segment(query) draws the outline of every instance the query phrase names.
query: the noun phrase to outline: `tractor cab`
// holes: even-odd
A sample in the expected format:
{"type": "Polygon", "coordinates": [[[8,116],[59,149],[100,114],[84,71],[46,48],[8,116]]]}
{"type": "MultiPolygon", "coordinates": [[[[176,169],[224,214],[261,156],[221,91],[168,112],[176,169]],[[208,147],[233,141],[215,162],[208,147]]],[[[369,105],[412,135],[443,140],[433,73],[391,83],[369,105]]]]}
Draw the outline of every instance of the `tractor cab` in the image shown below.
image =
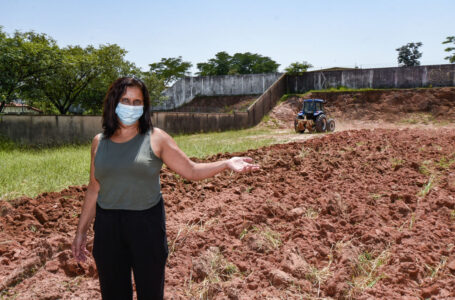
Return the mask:
{"type": "Polygon", "coordinates": [[[298,118],[302,118],[302,119],[306,116],[307,119],[315,120],[319,115],[324,113],[324,109],[323,106],[324,100],[320,99],[305,99],[303,103],[302,111],[298,113],[298,118]]]}

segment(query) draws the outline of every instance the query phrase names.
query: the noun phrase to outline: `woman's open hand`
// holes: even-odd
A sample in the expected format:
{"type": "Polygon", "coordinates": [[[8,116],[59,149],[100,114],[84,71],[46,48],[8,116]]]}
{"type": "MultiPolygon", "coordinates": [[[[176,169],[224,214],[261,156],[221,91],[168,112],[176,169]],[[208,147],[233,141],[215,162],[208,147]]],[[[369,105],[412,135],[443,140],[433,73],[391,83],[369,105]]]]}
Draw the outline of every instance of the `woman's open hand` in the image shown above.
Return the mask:
{"type": "Polygon", "coordinates": [[[231,157],[233,158],[229,159],[227,163],[229,168],[237,172],[243,173],[258,170],[260,169],[260,165],[252,164],[253,160],[252,158],[248,157],[231,157]]]}
{"type": "Polygon", "coordinates": [[[87,249],[86,250],[87,236],[88,235],[77,233],[72,244],[72,252],[75,259],[79,262],[85,262],[86,258],[86,257],[89,253],[87,249]]]}

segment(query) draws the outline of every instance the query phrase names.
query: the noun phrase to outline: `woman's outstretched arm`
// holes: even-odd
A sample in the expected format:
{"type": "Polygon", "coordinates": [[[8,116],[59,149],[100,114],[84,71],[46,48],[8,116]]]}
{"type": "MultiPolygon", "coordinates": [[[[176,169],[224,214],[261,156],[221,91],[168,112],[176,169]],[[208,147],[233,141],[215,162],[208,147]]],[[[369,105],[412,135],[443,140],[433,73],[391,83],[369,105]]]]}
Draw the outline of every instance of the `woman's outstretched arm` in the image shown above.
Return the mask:
{"type": "Polygon", "coordinates": [[[200,180],[211,177],[227,169],[233,170],[237,172],[247,172],[257,170],[261,167],[252,163],[252,159],[248,157],[234,157],[230,159],[206,163],[196,163],[190,160],[183,151],[179,148],[174,140],[165,132],[155,127],[152,137],[152,147],[156,155],[161,158],[166,165],[172,170],[183,177],[189,180],[200,180]]]}

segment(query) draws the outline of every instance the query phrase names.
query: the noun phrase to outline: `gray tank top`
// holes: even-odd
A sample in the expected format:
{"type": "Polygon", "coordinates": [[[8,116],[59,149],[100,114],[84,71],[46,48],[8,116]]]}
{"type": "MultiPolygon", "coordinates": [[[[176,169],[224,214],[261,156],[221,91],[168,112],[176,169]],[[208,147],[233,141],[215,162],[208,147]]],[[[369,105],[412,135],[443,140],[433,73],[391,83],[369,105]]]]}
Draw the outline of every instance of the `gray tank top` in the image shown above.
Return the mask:
{"type": "Polygon", "coordinates": [[[101,208],[110,209],[145,210],[155,205],[159,202],[161,197],[159,173],[163,163],[162,160],[155,156],[150,144],[150,131],[145,134],[138,134],[129,141],[122,143],[115,143],[101,135],[94,162],[95,168],[95,177],[98,181],[100,185],[97,202],[101,208]]]}

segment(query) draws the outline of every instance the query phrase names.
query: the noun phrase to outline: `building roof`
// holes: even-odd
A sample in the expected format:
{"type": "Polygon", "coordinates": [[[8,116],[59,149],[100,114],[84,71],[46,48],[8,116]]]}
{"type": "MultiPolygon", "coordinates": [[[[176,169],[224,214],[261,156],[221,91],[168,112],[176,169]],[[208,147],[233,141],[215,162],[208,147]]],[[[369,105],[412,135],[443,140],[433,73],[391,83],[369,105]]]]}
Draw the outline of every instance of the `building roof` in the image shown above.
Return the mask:
{"type": "Polygon", "coordinates": [[[17,103],[12,102],[7,104],[6,104],[4,108],[11,107],[18,108],[22,108],[24,110],[31,110],[39,113],[43,113],[43,111],[37,108],[33,107],[29,105],[17,103]]]}
{"type": "Polygon", "coordinates": [[[316,70],[308,71],[309,72],[313,72],[330,71],[336,71],[351,70],[355,70],[356,68],[340,67],[330,67],[332,68],[328,68],[316,70]]]}

